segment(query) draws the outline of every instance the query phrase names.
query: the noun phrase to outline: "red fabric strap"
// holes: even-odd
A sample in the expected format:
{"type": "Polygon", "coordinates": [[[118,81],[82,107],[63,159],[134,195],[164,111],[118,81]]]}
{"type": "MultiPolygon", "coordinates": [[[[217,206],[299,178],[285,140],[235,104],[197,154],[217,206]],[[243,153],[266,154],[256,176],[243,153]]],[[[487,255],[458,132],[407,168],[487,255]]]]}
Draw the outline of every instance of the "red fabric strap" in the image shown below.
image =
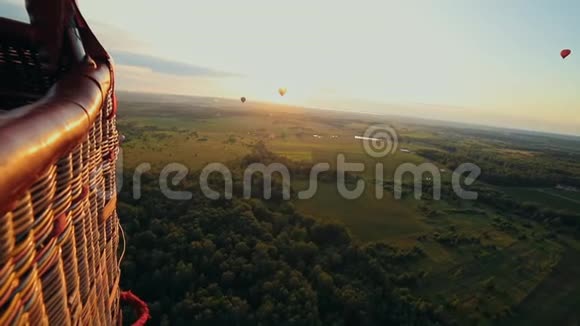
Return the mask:
{"type": "Polygon", "coordinates": [[[140,316],[137,321],[136,320],[131,326],[144,326],[149,319],[151,318],[147,304],[143,301],[137,296],[130,291],[122,291],[120,294],[120,299],[125,302],[131,305],[136,311],[140,316]]]}

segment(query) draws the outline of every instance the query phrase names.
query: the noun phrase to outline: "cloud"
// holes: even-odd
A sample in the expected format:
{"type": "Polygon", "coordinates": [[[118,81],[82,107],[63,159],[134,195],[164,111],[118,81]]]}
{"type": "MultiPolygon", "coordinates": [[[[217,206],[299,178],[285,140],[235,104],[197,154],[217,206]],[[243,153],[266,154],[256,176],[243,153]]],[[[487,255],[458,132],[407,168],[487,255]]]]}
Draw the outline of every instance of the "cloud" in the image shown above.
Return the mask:
{"type": "Polygon", "coordinates": [[[112,51],[139,52],[144,52],[149,48],[148,44],[139,39],[134,35],[116,26],[96,20],[89,19],[87,18],[89,25],[99,40],[107,50],[112,51]]]}
{"type": "MultiPolygon", "coordinates": [[[[221,71],[177,61],[155,57],[142,53],[147,51],[148,45],[124,30],[110,24],[89,19],[89,24],[99,39],[112,55],[116,63],[120,65],[144,68],[149,70],[154,73],[184,77],[240,77],[240,75],[221,71]]],[[[2,17],[4,17],[29,23],[29,19],[23,2],[18,4],[11,0],[0,0],[0,12],[2,17]]]]}
{"type": "Polygon", "coordinates": [[[116,64],[116,83],[117,89],[122,90],[149,93],[157,93],[208,96],[223,96],[223,92],[220,83],[221,80],[214,78],[202,76],[179,76],[154,72],[150,69],[142,67],[121,65],[116,64]]]}
{"type": "Polygon", "coordinates": [[[152,72],[177,76],[204,77],[239,77],[239,75],[231,73],[219,71],[182,62],[159,58],[147,55],[136,53],[121,51],[112,51],[112,55],[116,63],[122,65],[147,68],[151,70],[152,72]]]}

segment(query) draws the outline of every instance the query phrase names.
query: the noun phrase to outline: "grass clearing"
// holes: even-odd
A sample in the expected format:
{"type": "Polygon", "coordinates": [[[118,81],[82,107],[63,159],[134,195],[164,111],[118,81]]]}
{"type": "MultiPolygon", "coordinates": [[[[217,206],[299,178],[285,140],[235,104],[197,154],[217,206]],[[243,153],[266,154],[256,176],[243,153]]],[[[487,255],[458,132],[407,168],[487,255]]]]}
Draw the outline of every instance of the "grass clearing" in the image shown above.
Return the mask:
{"type": "MultiPolygon", "coordinates": [[[[410,203],[396,200],[386,192],[384,199],[375,199],[374,190],[367,188],[360,198],[352,200],[344,199],[337,190],[336,184],[326,183],[319,183],[317,192],[313,198],[306,200],[296,200],[294,203],[298,210],[304,213],[326,219],[337,221],[347,226],[355,237],[363,241],[385,241],[408,246],[417,242],[415,238],[431,228],[423,222],[423,218],[410,203]]],[[[307,181],[297,180],[293,185],[295,189],[307,189],[307,181]]]]}

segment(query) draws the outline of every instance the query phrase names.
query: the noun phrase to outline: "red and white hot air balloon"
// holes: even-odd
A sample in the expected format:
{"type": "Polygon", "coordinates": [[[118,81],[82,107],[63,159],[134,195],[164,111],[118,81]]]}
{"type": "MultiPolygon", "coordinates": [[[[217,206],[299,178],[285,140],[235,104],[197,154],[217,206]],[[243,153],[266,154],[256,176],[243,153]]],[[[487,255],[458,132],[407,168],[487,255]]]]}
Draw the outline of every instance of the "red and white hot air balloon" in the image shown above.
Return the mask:
{"type": "Polygon", "coordinates": [[[572,52],[570,49],[564,49],[562,50],[561,50],[560,54],[562,58],[563,59],[564,59],[569,56],[572,52]]]}

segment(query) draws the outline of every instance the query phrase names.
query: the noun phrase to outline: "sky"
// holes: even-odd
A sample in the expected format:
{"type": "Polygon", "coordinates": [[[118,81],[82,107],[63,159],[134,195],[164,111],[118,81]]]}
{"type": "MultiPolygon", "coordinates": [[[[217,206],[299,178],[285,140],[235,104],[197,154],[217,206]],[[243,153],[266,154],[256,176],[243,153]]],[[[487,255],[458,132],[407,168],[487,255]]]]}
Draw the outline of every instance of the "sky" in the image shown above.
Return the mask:
{"type": "MultiPolygon", "coordinates": [[[[248,100],[267,101],[295,105],[398,115],[580,135],[580,1],[497,0],[473,1],[437,0],[378,1],[304,0],[280,1],[263,0],[226,1],[166,0],[78,0],[82,11],[97,35],[116,60],[119,89],[135,91],[237,98],[244,95],[248,100]],[[562,48],[572,48],[573,54],[563,61],[558,54],[562,48]],[[278,87],[286,87],[289,91],[283,98],[277,94],[278,87]]],[[[23,8],[23,0],[0,0],[0,12],[12,13],[14,5],[23,8]]]]}

